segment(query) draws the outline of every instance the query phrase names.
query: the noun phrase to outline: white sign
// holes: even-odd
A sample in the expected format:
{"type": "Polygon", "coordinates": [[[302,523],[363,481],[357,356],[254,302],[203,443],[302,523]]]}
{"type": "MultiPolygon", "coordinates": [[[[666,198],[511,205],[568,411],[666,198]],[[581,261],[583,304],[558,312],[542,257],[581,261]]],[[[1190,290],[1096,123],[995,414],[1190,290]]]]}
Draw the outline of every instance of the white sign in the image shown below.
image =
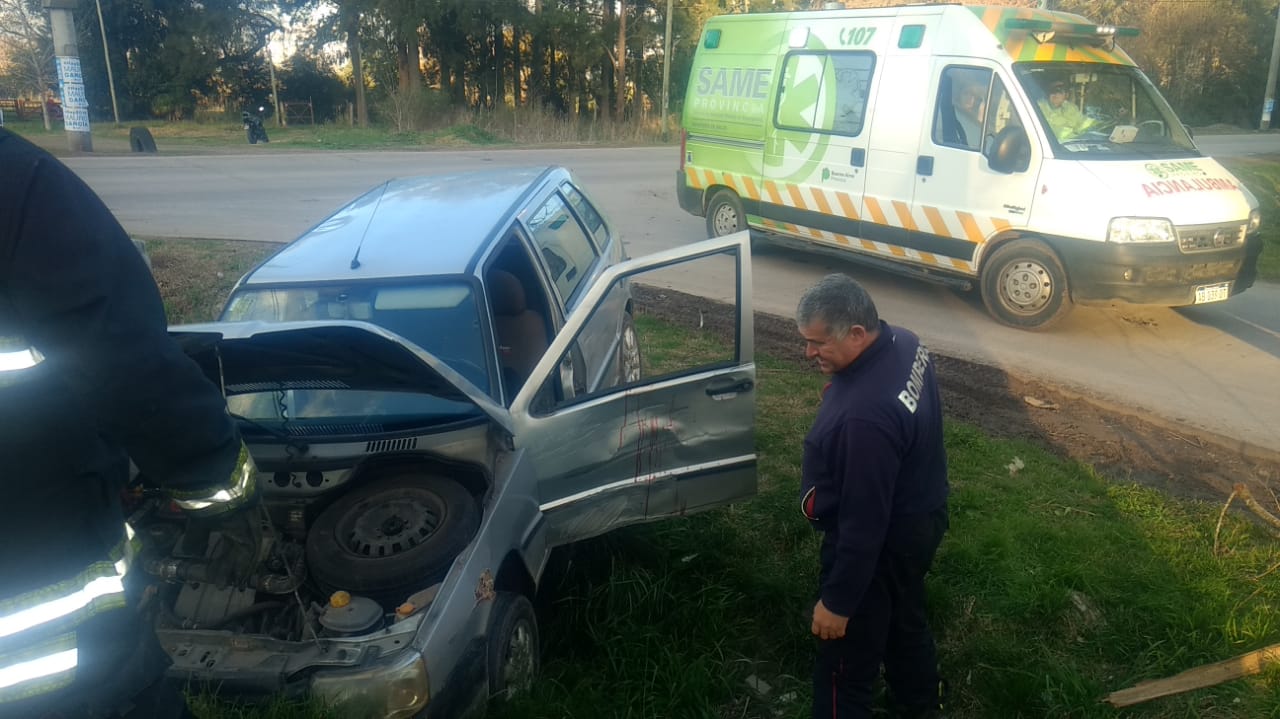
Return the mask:
{"type": "Polygon", "coordinates": [[[63,115],[65,130],[69,131],[90,132],[90,127],[88,110],[83,108],[73,108],[63,107],[63,115]]]}
{"type": "Polygon", "coordinates": [[[64,84],[68,83],[83,84],[83,77],[79,58],[74,56],[58,56],[56,59],[56,64],[59,81],[64,84]]]}
{"type": "Polygon", "coordinates": [[[1265,110],[1264,110],[1267,114],[1271,114],[1274,110],[1275,100],[1273,99],[1267,99],[1265,103],[1265,110]]]}
{"type": "Polygon", "coordinates": [[[62,101],[64,109],[69,108],[86,109],[88,104],[83,84],[64,84],[62,88],[62,101]]]}

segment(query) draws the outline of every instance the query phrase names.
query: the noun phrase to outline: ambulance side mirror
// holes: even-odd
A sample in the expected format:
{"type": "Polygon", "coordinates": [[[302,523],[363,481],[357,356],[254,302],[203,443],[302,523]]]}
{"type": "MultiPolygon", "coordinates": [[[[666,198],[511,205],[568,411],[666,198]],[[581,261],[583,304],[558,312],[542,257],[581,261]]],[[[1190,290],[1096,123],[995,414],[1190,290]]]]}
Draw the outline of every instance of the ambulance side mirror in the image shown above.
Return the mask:
{"type": "Polygon", "coordinates": [[[989,167],[994,171],[1006,174],[1026,171],[1030,164],[1030,143],[1024,128],[1017,125],[1010,125],[1001,130],[994,138],[989,148],[987,156],[989,167]]]}

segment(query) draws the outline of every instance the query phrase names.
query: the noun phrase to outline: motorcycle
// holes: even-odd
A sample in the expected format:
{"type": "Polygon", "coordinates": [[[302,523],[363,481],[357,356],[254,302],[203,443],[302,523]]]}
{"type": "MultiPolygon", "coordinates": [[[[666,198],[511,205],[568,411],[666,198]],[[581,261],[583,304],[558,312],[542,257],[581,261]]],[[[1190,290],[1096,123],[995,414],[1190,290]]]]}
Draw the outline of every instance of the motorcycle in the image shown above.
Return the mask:
{"type": "Polygon", "coordinates": [[[248,111],[242,111],[242,121],[249,144],[255,144],[260,141],[267,144],[269,140],[264,126],[262,114],[265,110],[265,107],[258,107],[258,114],[252,114],[248,111]]]}

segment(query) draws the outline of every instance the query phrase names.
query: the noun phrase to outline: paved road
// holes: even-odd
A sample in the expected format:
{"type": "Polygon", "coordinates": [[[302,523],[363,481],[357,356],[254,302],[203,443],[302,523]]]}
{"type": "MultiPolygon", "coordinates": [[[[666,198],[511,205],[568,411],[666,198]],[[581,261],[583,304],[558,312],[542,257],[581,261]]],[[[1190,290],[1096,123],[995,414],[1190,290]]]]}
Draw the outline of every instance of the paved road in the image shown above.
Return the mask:
{"type": "MultiPolygon", "coordinates": [[[[1131,308],[1079,308],[1051,333],[1026,333],[996,325],[973,296],[838,261],[785,251],[760,253],[755,272],[756,307],[763,311],[789,316],[799,292],[829,270],[847,271],[868,286],[886,318],[914,329],[939,351],[989,364],[1013,374],[1044,378],[1135,410],[1190,424],[1270,449],[1280,449],[1280,285],[1262,285],[1224,303],[1195,309],[1131,308]]],[[[559,163],[575,170],[626,238],[632,256],[704,238],[703,220],[679,211],[674,195],[675,150],[666,148],[347,153],[283,153],[274,148],[247,148],[244,155],[173,157],[77,157],[67,161],[102,196],[131,232],[141,235],[288,241],[354,196],[389,177],[477,168],[559,163]]],[[[1280,151],[1280,134],[1202,138],[1206,151],[1231,154],[1280,151]]]]}

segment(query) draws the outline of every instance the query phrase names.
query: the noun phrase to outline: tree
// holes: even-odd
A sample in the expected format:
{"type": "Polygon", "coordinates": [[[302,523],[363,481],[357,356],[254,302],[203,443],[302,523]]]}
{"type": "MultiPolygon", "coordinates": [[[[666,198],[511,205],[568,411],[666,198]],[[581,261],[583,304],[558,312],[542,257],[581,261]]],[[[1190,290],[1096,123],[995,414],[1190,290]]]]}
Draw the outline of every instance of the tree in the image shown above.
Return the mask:
{"type": "Polygon", "coordinates": [[[31,93],[40,99],[45,130],[51,129],[49,114],[44,102],[45,93],[56,83],[53,73],[53,45],[49,27],[39,0],[0,0],[0,58],[5,59],[0,64],[0,80],[15,97],[31,93]]]}

